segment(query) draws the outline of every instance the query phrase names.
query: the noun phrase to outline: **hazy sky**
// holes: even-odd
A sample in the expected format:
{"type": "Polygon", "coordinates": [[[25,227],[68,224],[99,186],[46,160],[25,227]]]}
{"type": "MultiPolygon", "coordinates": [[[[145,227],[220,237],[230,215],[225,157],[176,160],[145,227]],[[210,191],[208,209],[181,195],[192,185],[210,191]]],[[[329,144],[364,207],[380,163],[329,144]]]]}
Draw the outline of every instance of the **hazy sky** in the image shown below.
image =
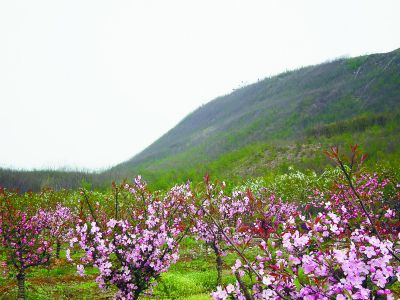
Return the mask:
{"type": "Polygon", "coordinates": [[[201,105],[242,85],[286,70],[317,63],[345,55],[352,56],[377,52],[387,52],[400,47],[400,1],[347,1],[257,1],[243,0],[155,1],[47,0],[3,0],[0,4],[0,166],[19,168],[74,167],[95,169],[107,167],[130,158],[174,126],[186,115],[201,105]]]}

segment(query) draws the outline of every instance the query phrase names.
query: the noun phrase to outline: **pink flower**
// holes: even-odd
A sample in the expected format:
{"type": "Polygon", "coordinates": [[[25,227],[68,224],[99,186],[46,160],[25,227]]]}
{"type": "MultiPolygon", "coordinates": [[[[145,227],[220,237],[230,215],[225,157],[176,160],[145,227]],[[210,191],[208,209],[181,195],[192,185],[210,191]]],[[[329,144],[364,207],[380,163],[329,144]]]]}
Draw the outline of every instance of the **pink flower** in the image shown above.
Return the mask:
{"type": "Polygon", "coordinates": [[[84,276],[84,266],[82,265],[77,265],[77,272],[80,276],[84,276]]]}
{"type": "Polygon", "coordinates": [[[242,266],[242,262],[238,259],[237,259],[234,266],[231,268],[233,273],[242,266]]]}
{"type": "Polygon", "coordinates": [[[227,292],[219,286],[218,286],[216,291],[212,293],[211,292],[211,297],[212,296],[214,300],[226,300],[228,296],[227,292]]]}
{"type": "Polygon", "coordinates": [[[226,288],[227,293],[229,294],[233,293],[233,292],[235,289],[235,287],[231,284],[229,284],[226,288]]]}

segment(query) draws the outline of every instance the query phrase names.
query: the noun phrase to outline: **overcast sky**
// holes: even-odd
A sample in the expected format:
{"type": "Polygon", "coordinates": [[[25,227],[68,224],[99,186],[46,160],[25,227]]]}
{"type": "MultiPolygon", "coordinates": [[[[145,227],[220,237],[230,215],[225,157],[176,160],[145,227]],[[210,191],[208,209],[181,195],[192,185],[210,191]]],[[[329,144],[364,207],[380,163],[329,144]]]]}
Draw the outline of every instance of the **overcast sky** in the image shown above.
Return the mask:
{"type": "Polygon", "coordinates": [[[175,125],[189,113],[201,105],[242,85],[284,71],[342,56],[353,56],[370,53],[390,51],[400,47],[400,1],[346,1],[257,1],[243,0],[155,1],[47,0],[0,1],[0,166],[19,168],[65,167],[95,169],[104,168],[131,158],[175,125]]]}

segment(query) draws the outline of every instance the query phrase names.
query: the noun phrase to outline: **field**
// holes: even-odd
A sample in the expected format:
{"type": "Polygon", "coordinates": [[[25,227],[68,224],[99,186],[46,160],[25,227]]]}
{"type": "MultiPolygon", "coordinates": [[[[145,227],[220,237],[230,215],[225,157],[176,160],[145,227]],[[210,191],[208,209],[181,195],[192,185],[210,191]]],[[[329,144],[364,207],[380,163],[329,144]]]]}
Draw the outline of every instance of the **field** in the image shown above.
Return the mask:
{"type": "Polygon", "coordinates": [[[131,182],[114,183],[108,191],[93,191],[87,183],[78,190],[59,190],[45,189],[37,193],[20,193],[2,188],[0,192],[0,224],[1,234],[0,263],[2,267],[0,275],[0,299],[9,299],[220,299],[398,299],[400,270],[400,214],[399,210],[400,190],[398,168],[381,167],[378,172],[362,167],[366,157],[355,146],[346,154],[334,146],[326,154],[337,165],[319,174],[290,169],[287,173],[273,178],[258,178],[238,184],[221,181],[205,176],[203,184],[185,183],[163,191],[152,191],[139,176],[131,182]]]}

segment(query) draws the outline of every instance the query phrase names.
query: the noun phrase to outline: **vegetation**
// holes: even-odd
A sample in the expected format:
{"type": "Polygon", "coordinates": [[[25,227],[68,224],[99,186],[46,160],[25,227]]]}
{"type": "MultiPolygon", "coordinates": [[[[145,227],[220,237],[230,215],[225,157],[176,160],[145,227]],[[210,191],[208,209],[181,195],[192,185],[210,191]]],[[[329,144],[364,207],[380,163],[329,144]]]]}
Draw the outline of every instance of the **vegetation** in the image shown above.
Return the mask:
{"type": "MultiPolygon", "coordinates": [[[[141,153],[130,160],[111,169],[109,173],[122,178],[131,176],[136,173],[143,174],[154,187],[166,187],[187,177],[198,180],[206,173],[230,178],[258,176],[272,171],[276,173],[287,168],[287,164],[291,164],[304,170],[318,166],[321,170],[328,164],[316,150],[338,142],[342,144],[353,142],[365,145],[367,152],[375,155],[377,149],[373,144],[384,144],[382,151],[387,151],[398,157],[399,126],[400,62],[400,50],[384,54],[377,54],[354,58],[342,59],[285,73],[242,88],[228,95],[220,97],[201,107],[189,115],[174,128],[141,153]],[[277,156],[272,165],[265,162],[270,153],[277,156]],[[238,160],[245,164],[238,169],[238,160]]],[[[370,159],[371,165],[379,160],[375,156],[370,159]]]]}
{"type": "Polygon", "coordinates": [[[109,190],[101,192],[87,189],[55,191],[47,188],[39,193],[18,193],[2,188],[0,195],[0,262],[2,269],[0,276],[0,297],[4,299],[43,299],[48,298],[97,299],[114,297],[118,299],[158,298],[163,299],[286,299],[394,299],[399,297],[400,263],[400,234],[399,225],[400,175],[398,170],[381,166],[378,173],[368,173],[363,164],[367,157],[354,146],[346,153],[333,146],[326,154],[334,164],[319,175],[315,172],[303,172],[290,168],[286,174],[272,177],[267,176],[238,183],[214,181],[207,175],[203,183],[178,185],[164,191],[152,191],[139,176],[130,183],[113,184],[109,190]]]}

